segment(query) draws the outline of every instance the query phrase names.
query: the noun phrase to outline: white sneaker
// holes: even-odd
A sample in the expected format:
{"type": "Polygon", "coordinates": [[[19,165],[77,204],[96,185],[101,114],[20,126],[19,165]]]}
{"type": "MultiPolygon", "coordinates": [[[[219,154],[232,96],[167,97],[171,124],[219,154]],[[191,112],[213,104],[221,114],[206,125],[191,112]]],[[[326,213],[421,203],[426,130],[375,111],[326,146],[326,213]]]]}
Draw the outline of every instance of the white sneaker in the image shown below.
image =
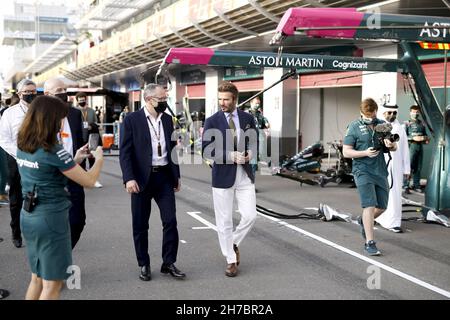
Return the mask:
{"type": "Polygon", "coordinates": [[[104,186],[98,181],[96,181],[94,186],[97,188],[101,188],[104,186]]]}

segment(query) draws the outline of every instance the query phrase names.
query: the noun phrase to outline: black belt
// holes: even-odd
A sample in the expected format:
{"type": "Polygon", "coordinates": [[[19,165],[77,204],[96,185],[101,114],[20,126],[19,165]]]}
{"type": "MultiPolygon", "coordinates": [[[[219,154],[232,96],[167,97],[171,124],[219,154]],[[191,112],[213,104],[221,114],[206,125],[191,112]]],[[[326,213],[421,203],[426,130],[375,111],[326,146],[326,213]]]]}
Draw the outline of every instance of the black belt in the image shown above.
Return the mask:
{"type": "Polygon", "coordinates": [[[168,168],[168,165],[163,165],[165,166],[152,166],[151,168],[151,172],[160,172],[168,168]]]}

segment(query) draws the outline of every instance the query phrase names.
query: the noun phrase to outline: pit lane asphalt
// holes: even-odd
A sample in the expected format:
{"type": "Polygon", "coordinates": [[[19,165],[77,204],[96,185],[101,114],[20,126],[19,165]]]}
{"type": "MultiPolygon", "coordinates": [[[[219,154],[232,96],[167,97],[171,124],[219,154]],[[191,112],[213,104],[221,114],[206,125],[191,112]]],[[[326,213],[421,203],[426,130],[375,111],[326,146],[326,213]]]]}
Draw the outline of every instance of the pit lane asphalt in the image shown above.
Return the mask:
{"type": "MultiPolygon", "coordinates": [[[[224,275],[226,263],[220,251],[216,232],[193,216],[197,216],[215,225],[210,182],[210,169],[204,165],[182,165],[182,191],[177,194],[177,212],[180,240],[177,266],[187,274],[187,279],[180,281],[159,273],[161,261],[161,225],[157,205],[152,206],[149,241],[153,281],[143,282],[138,279],[138,270],[132,241],[130,199],[123,189],[117,157],[107,157],[101,179],[104,188],[86,190],[87,225],[73,254],[73,262],[81,268],[81,289],[63,289],[61,299],[168,299],[172,300],[223,299],[273,299],[277,300],[304,299],[447,299],[444,295],[426,288],[383,269],[380,270],[380,289],[369,289],[372,264],[298,232],[297,228],[321,237],[356,253],[364,255],[363,242],[358,225],[344,222],[324,222],[316,220],[285,220],[292,228],[259,214],[254,227],[241,246],[241,262],[238,278],[229,278],[224,275]]],[[[450,291],[450,230],[439,225],[408,221],[403,223],[406,233],[396,234],[378,227],[375,234],[377,244],[383,255],[374,260],[443,290],[450,291]]],[[[303,185],[291,180],[273,176],[257,175],[257,204],[288,214],[298,214],[301,208],[318,207],[320,202],[342,211],[351,213],[354,220],[361,213],[357,191],[346,186],[330,184],[325,187],[303,185]]],[[[10,299],[23,299],[30,277],[25,248],[17,249],[10,242],[9,211],[6,206],[0,209],[0,236],[6,240],[0,243],[0,287],[11,291],[10,299]]],[[[423,195],[412,195],[412,200],[423,201],[423,195]]],[[[408,213],[404,216],[419,216],[414,213],[408,213]]]]}

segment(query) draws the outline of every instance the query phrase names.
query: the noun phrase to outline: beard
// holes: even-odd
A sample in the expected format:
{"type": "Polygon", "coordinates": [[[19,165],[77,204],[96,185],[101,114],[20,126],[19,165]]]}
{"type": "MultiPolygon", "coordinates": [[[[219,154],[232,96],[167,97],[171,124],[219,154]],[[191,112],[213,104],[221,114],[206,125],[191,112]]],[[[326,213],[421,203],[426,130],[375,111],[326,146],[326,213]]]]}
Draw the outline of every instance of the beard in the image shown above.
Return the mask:
{"type": "Polygon", "coordinates": [[[393,117],[389,117],[388,120],[391,124],[392,123],[398,118],[395,116],[391,116],[393,117]]]}

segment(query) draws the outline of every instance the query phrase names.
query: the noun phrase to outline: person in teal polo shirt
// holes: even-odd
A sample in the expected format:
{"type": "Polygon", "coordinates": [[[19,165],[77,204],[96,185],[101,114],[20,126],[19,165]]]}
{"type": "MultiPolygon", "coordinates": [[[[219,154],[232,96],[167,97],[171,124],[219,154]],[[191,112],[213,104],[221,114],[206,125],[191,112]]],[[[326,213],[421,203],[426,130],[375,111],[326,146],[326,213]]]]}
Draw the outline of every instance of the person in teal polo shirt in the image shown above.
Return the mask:
{"type": "Polygon", "coordinates": [[[386,139],[380,139],[379,133],[374,130],[375,126],[385,122],[376,118],[378,107],[376,103],[373,99],[369,98],[362,101],[360,107],[361,117],[349,124],[343,143],[343,154],[345,158],[353,158],[352,172],[359,193],[361,205],[363,209],[362,217],[359,217],[358,221],[362,228],[362,235],[366,241],[364,247],[366,251],[369,255],[380,255],[381,253],[376,246],[373,229],[374,223],[374,219],[381,215],[387,207],[389,192],[388,180],[387,179],[388,173],[382,147],[383,143],[391,151],[396,151],[396,144],[386,139]]]}
{"type": "Polygon", "coordinates": [[[67,105],[57,98],[49,96],[41,96],[32,101],[18,134],[18,141],[17,162],[22,184],[23,203],[20,219],[21,229],[26,242],[27,254],[32,274],[31,280],[26,295],[26,300],[49,299],[58,299],[63,281],[71,275],[68,271],[68,267],[72,265],[71,242],[68,212],[71,205],[66,188],[68,178],[85,187],[93,187],[99,175],[103,160],[101,147],[91,153],[97,161],[90,171],[86,172],[77,163],[81,162],[87,157],[88,153],[86,146],[79,149],[73,159],[58,142],[58,135],[62,129],[69,110],[67,105]]]}
{"type": "MultiPolygon", "coordinates": [[[[425,125],[419,118],[420,113],[420,109],[418,105],[414,105],[410,107],[410,120],[404,122],[404,127],[408,137],[410,156],[411,176],[413,183],[412,189],[417,192],[423,192],[420,186],[421,171],[423,158],[423,145],[429,143],[429,139],[426,133],[425,125]]],[[[404,179],[404,188],[406,193],[410,194],[410,179],[404,179]]]]}

